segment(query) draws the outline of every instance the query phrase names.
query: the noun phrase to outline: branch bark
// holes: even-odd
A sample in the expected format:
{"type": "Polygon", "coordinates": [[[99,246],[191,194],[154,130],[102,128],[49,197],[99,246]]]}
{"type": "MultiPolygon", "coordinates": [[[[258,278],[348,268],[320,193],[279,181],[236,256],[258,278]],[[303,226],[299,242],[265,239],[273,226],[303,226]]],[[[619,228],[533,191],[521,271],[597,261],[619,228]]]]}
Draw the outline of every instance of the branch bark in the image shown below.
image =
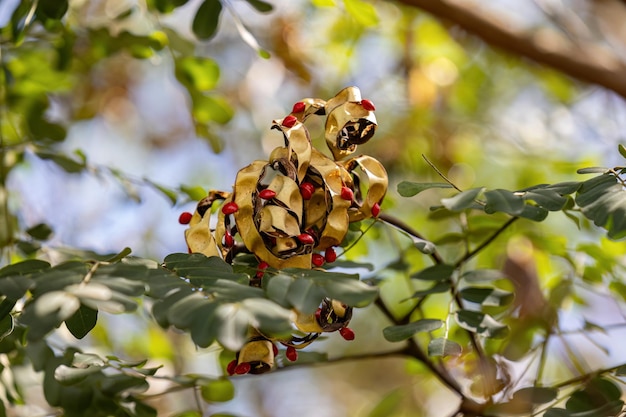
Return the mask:
{"type": "Polygon", "coordinates": [[[550,67],[579,80],[601,86],[612,91],[626,99],[626,63],[610,51],[594,43],[574,40],[548,28],[529,31],[517,29],[497,15],[485,12],[479,5],[471,1],[443,0],[394,0],[394,2],[419,8],[431,14],[437,18],[451,22],[490,45],[550,67]]]}

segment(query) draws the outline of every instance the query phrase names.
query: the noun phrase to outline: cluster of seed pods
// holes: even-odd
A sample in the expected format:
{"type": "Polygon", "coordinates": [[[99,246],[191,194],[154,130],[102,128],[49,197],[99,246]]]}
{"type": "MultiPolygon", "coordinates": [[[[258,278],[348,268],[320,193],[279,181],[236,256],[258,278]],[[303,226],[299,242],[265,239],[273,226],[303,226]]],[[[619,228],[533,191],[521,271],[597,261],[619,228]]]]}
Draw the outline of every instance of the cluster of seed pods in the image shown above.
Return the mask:
{"type": "MultiPolygon", "coordinates": [[[[258,160],[239,170],[232,192],[210,191],[207,197],[200,201],[194,213],[182,213],[179,222],[190,225],[184,235],[190,252],[219,257],[230,263],[239,253],[253,253],[258,261],[256,273],[250,278],[250,285],[260,287],[267,268],[318,268],[337,259],[337,249],[345,238],[350,223],[377,216],[388,185],[387,174],[381,163],[372,157],[363,155],[351,157],[358,145],[365,143],[373,136],[377,125],[372,102],[361,97],[358,87],[347,87],[328,100],[308,98],[295,103],[290,115],[273,121],[272,127],[283,134],[284,145],[273,150],[267,160],[258,160]],[[312,146],[309,132],[304,125],[309,116],[326,116],[325,139],[332,156],[327,156],[312,146]],[[221,202],[215,229],[210,228],[211,207],[217,201],[221,202]]],[[[347,327],[352,315],[352,308],[337,300],[323,299],[315,314],[308,315],[295,311],[294,326],[307,336],[274,341],[252,329],[249,340],[226,370],[231,374],[262,373],[272,369],[277,352],[276,341],[285,346],[287,360],[297,360],[297,350],[306,346],[323,332],[339,331],[346,340],[354,340],[354,333],[347,327]]]]}

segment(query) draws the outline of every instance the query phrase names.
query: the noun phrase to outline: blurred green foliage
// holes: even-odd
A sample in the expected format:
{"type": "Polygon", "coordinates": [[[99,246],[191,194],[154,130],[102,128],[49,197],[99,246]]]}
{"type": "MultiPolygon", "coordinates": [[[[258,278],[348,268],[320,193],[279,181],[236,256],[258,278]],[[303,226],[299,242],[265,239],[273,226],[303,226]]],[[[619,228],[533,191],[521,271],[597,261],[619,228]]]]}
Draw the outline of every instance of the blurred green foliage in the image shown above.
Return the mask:
{"type": "MultiPolygon", "coordinates": [[[[585,152],[569,153],[549,124],[530,131],[518,120],[516,137],[504,108],[531,112],[533,106],[514,106],[522,90],[534,90],[549,107],[571,111],[584,88],[561,74],[491,50],[470,37],[414,9],[388,2],[358,0],[302,2],[283,15],[273,2],[246,0],[251,18],[226,0],[147,0],[146,6],[126,5],[104,20],[90,19],[87,6],[52,0],[20,1],[0,31],[0,244],[3,255],[0,281],[0,415],[27,415],[31,400],[44,411],[70,416],[154,416],[169,412],[179,416],[225,415],[214,403],[254,400],[237,398],[237,379],[224,377],[224,368],[245,341],[250,325],[274,336],[289,332],[292,309],[311,313],[326,296],[357,306],[364,336],[343,351],[331,340],[318,351],[303,351],[295,364],[287,364],[281,350],[279,368],[363,359],[375,362],[354,372],[372,371],[377,360],[392,355],[407,363],[401,370],[384,369],[375,395],[359,410],[343,384],[332,400],[346,403],[351,416],[437,415],[443,403],[461,415],[617,416],[623,413],[624,358],[610,355],[620,348],[619,340],[594,341],[626,326],[593,311],[600,304],[613,304],[623,317],[626,289],[623,279],[626,229],[625,166],[583,168],[596,162],[585,152]],[[220,38],[233,29],[244,43],[281,70],[287,96],[329,97],[348,83],[359,81],[376,97],[379,135],[362,150],[384,162],[393,185],[379,219],[353,226],[336,270],[269,270],[263,289],[247,286],[256,269],[255,261],[241,256],[234,265],[196,254],[173,253],[158,261],[130,255],[130,249],[103,256],[83,248],[59,248],[49,244],[56,231],[44,222],[27,227],[7,185],[15,168],[28,165],[28,157],[49,161],[68,174],[113,177],[132,193],[133,185],[155,189],[173,204],[202,199],[207,191],[198,184],[167,187],[148,178],[137,179],[116,168],[93,165],[83,152],[67,153],[62,146],[70,128],[103,112],[110,84],[126,94],[136,79],[136,61],[167,66],[187,99],[187,112],[198,138],[207,140],[213,151],[250,146],[247,141],[219,135],[236,115],[265,110],[251,105],[233,74],[246,74],[247,59],[228,61],[220,53],[236,47],[220,38]],[[188,371],[197,352],[219,353],[213,374],[188,371]],[[19,372],[36,375],[38,396],[26,391],[19,372]],[[245,25],[256,19],[271,21],[266,33],[249,32],[245,25]],[[193,6],[182,29],[166,19],[193,6]],[[119,314],[128,319],[128,328],[114,324],[119,314]]],[[[626,159],[626,149],[620,144],[612,160],[626,159]]],[[[290,385],[289,371],[277,374],[290,385]]],[[[310,384],[336,383],[328,377],[310,384]]],[[[264,86],[265,79],[254,79],[250,83],[264,86]]]]}

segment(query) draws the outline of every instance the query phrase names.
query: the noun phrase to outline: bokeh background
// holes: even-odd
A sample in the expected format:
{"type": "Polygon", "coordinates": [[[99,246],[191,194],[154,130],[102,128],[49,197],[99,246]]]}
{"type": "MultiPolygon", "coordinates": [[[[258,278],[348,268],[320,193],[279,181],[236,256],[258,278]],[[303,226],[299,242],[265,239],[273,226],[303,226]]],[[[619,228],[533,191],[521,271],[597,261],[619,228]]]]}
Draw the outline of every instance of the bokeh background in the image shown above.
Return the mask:
{"type": "MultiPolygon", "coordinates": [[[[414,225],[424,236],[441,238],[443,254],[459,250],[452,242],[458,226],[429,219],[429,208],[441,193],[428,191],[418,199],[407,200],[398,196],[395,185],[402,180],[441,181],[423,154],[460,188],[478,187],[519,189],[535,184],[582,180],[575,170],[582,167],[624,165],[616,146],[625,141],[626,105],[620,94],[535,62],[518,53],[494,48],[460,26],[404,2],[347,0],[271,0],[273,11],[261,14],[244,1],[227,0],[214,38],[200,41],[192,31],[192,20],[201,2],[192,0],[168,14],[151,11],[143,0],[71,0],[67,20],[77,33],[70,72],[47,71],[46,56],[35,53],[38,39],[31,40],[35,52],[19,59],[39,60],[42,72],[28,75],[52,93],[46,117],[67,126],[67,138],[54,147],[60,154],[86,158],[88,169],[72,174],[28,147],[24,161],[13,169],[7,181],[11,205],[24,229],[45,222],[54,232],[45,245],[52,260],[69,247],[108,253],[130,247],[137,256],[160,260],[170,253],[187,251],[177,216],[196,207],[190,196],[180,192],[174,205],[164,190],[187,188],[230,190],[237,171],[255,159],[264,159],[283,139],[270,129],[272,119],[284,117],[295,102],[304,97],[329,98],[345,86],[356,85],[376,105],[379,128],[374,139],[359,150],[380,160],[390,173],[390,191],[382,209],[414,225]],[[220,100],[218,108],[193,108],[188,91],[176,76],[174,61],[185,55],[210,58],[220,70],[210,94],[220,100]],[[100,30],[167,37],[167,46],[141,59],[126,50],[98,54],[95,37],[81,49],[80,36],[100,30]]],[[[448,415],[457,408],[453,398],[418,363],[383,353],[394,349],[379,333],[385,320],[374,307],[356,312],[353,326],[359,338],[352,345],[332,336],[313,349],[331,352],[329,357],[360,356],[359,360],[282,369],[272,375],[236,380],[237,397],[227,404],[206,406],[206,414],[222,410],[241,416],[374,416],[375,407],[385,398],[397,405],[391,408],[393,416],[448,415]]],[[[571,0],[502,0],[477,3],[457,0],[458,4],[519,33],[545,36],[545,50],[553,33],[582,47],[596,48],[618,60],[626,61],[626,37],[615,16],[626,15],[626,6],[621,1],[571,0]]],[[[187,335],[163,331],[151,324],[146,311],[135,316],[104,315],[86,344],[132,357],[147,357],[166,366],[166,371],[221,374],[215,349],[195,350],[187,335]]],[[[557,214],[539,225],[521,226],[511,232],[511,244],[486,253],[479,263],[496,265],[508,251],[531,250],[543,285],[552,286],[563,269],[548,253],[599,240],[608,253],[623,254],[622,245],[603,239],[602,232],[580,231],[571,220],[557,214]],[[538,248],[543,235],[559,237],[538,248]]],[[[390,284],[381,289],[386,296],[400,300],[409,292],[399,272],[379,269],[397,260],[411,242],[389,230],[372,230],[372,240],[360,243],[349,256],[373,263],[390,284]]],[[[621,309],[601,296],[588,296],[594,301],[572,309],[571,325],[580,324],[580,317],[624,317],[621,309]]],[[[193,398],[186,393],[156,398],[165,416],[187,409],[193,398]]],[[[589,362],[617,360],[618,352],[604,352],[583,339],[578,348],[589,353],[589,362]]],[[[19,0],[1,0],[0,27],[6,26],[19,0]]],[[[24,407],[21,415],[46,415],[33,387],[32,402],[24,407]]],[[[321,123],[311,125],[315,145],[323,147],[321,123]]],[[[594,342],[599,345],[615,335],[606,334],[594,342]]],[[[417,265],[427,262],[418,258],[407,261],[417,265]]],[[[57,343],[66,343],[61,331],[57,343]]]]}

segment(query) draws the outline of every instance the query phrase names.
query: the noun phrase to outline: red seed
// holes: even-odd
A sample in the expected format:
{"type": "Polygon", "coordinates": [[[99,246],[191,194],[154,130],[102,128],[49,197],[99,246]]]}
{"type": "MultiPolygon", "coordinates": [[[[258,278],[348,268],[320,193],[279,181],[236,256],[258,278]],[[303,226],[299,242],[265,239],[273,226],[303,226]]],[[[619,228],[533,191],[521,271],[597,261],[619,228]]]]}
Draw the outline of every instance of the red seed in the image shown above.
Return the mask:
{"type": "Polygon", "coordinates": [[[242,362],[244,363],[241,363],[235,367],[234,373],[240,375],[247,374],[251,370],[251,366],[250,363],[246,362],[242,362]]]}
{"type": "Polygon", "coordinates": [[[300,192],[304,200],[309,200],[311,199],[313,195],[315,190],[315,186],[312,183],[308,182],[303,182],[300,186],[300,192]]]}
{"type": "Polygon", "coordinates": [[[227,230],[226,229],[224,236],[224,246],[228,247],[229,248],[233,246],[234,244],[234,239],[230,232],[227,230]]]}
{"type": "Polygon", "coordinates": [[[286,350],[286,357],[289,361],[293,362],[297,360],[298,354],[296,350],[293,346],[288,346],[286,350]]]}
{"type": "Polygon", "coordinates": [[[261,191],[258,194],[260,198],[267,200],[269,200],[275,197],[276,196],[276,192],[272,190],[268,189],[265,189],[261,191]]]}
{"type": "Polygon", "coordinates": [[[319,324],[320,323],[321,315],[322,311],[321,308],[318,308],[315,313],[316,320],[319,324]]]}
{"type": "Polygon", "coordinates": [[[178,218],[179,223],[184,225],[189,224],[193,215],[189,212],[184,212],[180,214],[179,219],[178,218]]]}
{"type": "Polygon", "coordinates": [[[295,116],[289,115],[285,117],[282,122],[282,125],[288,128],[289,128],[293,127],[296,123],[297,122],[297,118],[295,116]]]}
{"type": "Polygon", "coordinates": [[[344,327],[339,330],[339,331],[341,335],[345,340],[350,341],[354,340],[355,336],[355,335],[352,329],[345,327],[344,327]]]}
{"type": "Polygon", "coordinates": [[[235,359],[228,363],[226,370],[228,374],[229,375],[233,375],[237,366],[237,360],[235,359]]]}
{"type": "Polygon", "coordinates": [[[380,207],[379,203],[376,203],[372,206],[371,211],[373,217],[378,217],[378,216],[380,213],[380,207]]]}
{"type": "Polygon", "coordinates": [[[324,257],[325,257],[325,261],[329,263],[335,262],[337,255],[334,249],[335,248],[330,247],[326,249],[324,257]]]}
{"type": "Polygon", "coordinates": [[[362,107],[366,110],[371,111],[375,111],[375,107],[373,103],[369,100],[367,99],[363,99],[361,102],[362,107]]]}
{"type": "Polygon", "coordinates": [[[305,245],[314,244],[315,242],[315,240],[313,236],[307,233],[303,233],[299,235],[298,234],[297,238],[301,243],[305,245]]]}
{"type": "Polygon", "coordinates": [[[325,260],[324,256],[323,256],[320,254],[314,253],[316,254],[312,254],[312,264],[317,267],[320,267],[324,264],[325,260]]]}
{"type": "Polygon", "coordinates": [[[235,202],[232,201],[227,203],[222,207],[222,213],[226,215],[229,215],[234,213],[238,211],[239,207],[238,206],[235,202]]]}
{"type": "Polygon", "coordinates": [[[274,344],[272,344],[273,351],[273,355],[275,356],[278,355],[278,347],[274,344]]]}
{"type": "Polygon", "coordinates": [[[261,279],[263,278],[265,271],[269,266],[269,265],[267,262],[263,261],[261,261],[257,267],[256,278],[261,279]]]}
{"type": "Polygon", "coordinates": [[[351,188],[347,187],[348,186],[343,186],[341,190],[341,198],[345,200],[352,201],[354,194],[351,188]]]}
{"type": "Polygon", "coordinates": [[[298,102],[294,104],[292,111],[292,113],[299,113],[304,111],[306,107],[306,106],[304,102],[298,102]]]}

